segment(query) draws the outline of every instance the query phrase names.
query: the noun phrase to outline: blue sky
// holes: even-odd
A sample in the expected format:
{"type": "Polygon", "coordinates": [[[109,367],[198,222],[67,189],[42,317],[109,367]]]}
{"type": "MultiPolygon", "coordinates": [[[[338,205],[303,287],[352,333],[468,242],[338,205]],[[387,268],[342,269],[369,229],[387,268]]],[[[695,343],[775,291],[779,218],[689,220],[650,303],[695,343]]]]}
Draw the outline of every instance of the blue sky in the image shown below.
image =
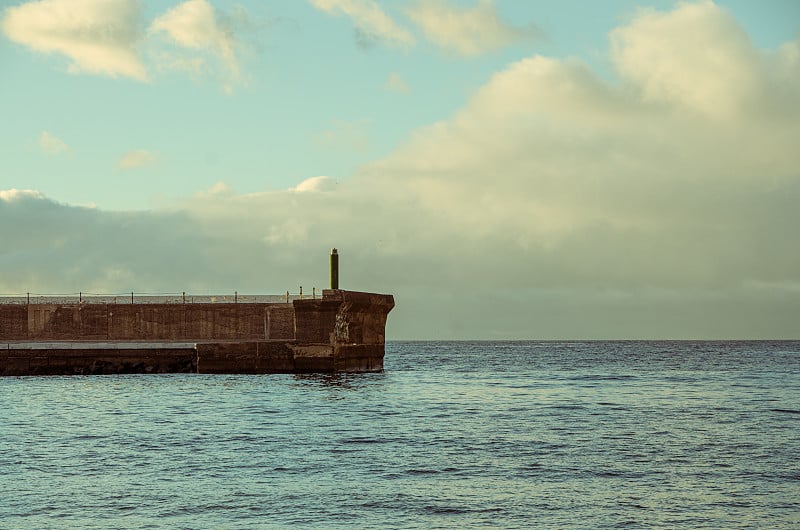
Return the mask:
{"type": "Polygon", "coordinates": [[[800,107],[800,3],[789,0],[694,2],[591,2],[299,0],[238,1],[43,0],[0,4],[0,194],[4,250],[0,254],[0,291],[246,290],[280,292],[299,284],[324,286],[324,259],[330,246],[342,247],[344,263],[353,263],[350,287],[395,292],[406,307],[398,306],[396,337],[569,338],[798,336],[800,282],[798,252],[787,247],[800,223],[787,199],[799,196],[795,117],[800,107]],[[163,259],[160,268],[149,263],[155,248],[163,259]],[[464,308],[488,305],[487,316],[464,308]],[[298,265],[316,255],[319,265],[298,265]],[[82,235],[64,231],[66,226],[80,227],[82,235]]]}

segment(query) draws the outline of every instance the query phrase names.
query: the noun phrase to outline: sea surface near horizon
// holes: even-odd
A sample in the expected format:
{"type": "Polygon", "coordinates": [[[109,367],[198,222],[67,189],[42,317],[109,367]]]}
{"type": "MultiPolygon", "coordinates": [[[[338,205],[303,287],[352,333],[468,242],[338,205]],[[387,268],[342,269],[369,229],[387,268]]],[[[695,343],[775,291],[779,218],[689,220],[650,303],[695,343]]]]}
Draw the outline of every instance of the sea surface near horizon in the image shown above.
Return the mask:
{"type": "Polygon", "coordinates": [[[717,342],[390,342],[386,348],[385,373],[341,375],[156,375],[0,378],[0,528],[277,528],[290,527],[367,528],[800,528],[800,341],[717,342]]]}

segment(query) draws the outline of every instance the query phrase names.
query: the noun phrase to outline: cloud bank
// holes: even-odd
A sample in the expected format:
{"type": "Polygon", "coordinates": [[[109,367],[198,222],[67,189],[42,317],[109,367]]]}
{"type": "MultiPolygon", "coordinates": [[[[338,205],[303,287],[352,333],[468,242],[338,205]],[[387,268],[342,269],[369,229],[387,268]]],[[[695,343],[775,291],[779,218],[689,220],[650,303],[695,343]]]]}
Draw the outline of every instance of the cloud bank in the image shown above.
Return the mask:
{"type": "Polygon", "coordinates": [[[275,292],[325,286],[327,250],[335,245],[341,252],[341,283],[345,288],[394,292],[398,305],[389,322],[390,338],[767,338],[800,336],[800,246],[793,243],[800,220],[800,156],[795,143],[800,134],[800,58],[797,41],[768,52],[755,49],[727,12],[709,2],[680,6],[669,12],[644,11],[611,34],[610,59],[618,77],[608,81],[578,59],[558,60],[532,55],[495,74],[453,117],[417,131],[390,156],[363,166],[358,173],[332,187],[325,177],[308,180],[292,190],[247,194],[203,193],[163,210],[120,214],[60,205],[34,192],[0,192],[0,223],[6,243],[0,251],[0,291],[204,291],[275,292]],[[691,35],[695,46],[664,45],[691,35]]]}

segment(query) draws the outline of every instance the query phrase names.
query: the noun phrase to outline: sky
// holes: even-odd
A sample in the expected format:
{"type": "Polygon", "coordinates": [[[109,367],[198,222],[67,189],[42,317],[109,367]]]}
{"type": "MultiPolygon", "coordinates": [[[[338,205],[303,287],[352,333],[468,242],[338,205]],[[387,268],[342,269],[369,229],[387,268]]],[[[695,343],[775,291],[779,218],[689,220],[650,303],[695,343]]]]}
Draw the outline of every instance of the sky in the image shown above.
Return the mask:
{"type": "Polygon", "coordinates": [[[340,288],[395,294],[396,305],[387,325],[388,339],[733,339],[800,338],[800,2],[792,0],[667,1],[363,0],[43,0],[27,2],[0,0],[0,293],[278,293],[327,288],[329,249],[340,249],[340,288]]]}

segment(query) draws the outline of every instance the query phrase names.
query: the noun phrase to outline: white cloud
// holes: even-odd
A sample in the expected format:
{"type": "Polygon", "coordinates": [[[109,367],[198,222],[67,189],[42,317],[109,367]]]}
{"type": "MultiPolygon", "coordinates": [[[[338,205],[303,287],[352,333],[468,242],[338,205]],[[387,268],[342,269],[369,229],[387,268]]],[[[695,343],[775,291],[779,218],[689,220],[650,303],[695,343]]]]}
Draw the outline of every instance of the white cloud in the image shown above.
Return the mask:
{"type": "Polygon", "coordinates": [[[407,12],[410,19],[420,27],[430,41],[446,50],[467,56],[471,56],[499,49],[513,43],[541,37],[541,31],[534,26],[518,27],[507,24],[500,19],[496,11],[492,0],[480,0],[474,8],[460,8],[451,5],[444,0],[419,0],[407,12]]]}
{"type": "Polygon", "coordinates": [[[388,15],[382,9],[374,0],[309,0],[314,7],[327,13],[342,12],[352,20],[362,39],[368,42],[372,40],[379,40],[389,44],[405,48],[412,47],[416,43],[413,35],[399,25],[388,15]]]}
{"type": "Polygon", "coordinates": [[[178,44],[185,47],[195,49],[217,49],[222,55],[233,56],[233,43],[230,37],[218,26],[213,6],[205,0],[188,0],[172,8],[152,22],[150,30],[155,32],[164,31],[178,44]]]}
{"type": "Polygon", "coordinates": [[[731,113],[740,105],[748,105],[751,98],[757,97],[762,74],[759,70],[759,52],[753,48],[747,35],[729,13],[708,0],[694,4],[687,4],[671,12],[666,13],[643,9],[630,25],[617,29],[611,34],[613,59],[620,73],[635,84],[648,101],[678,103],[706,113],[731,113]]]}
{"type": "Polygon", "coordinates": [[[43,152],[49,155],[58,155],[71,152],[69,146],[62,140],[48,131],[41,131],[39,138],[39,146],[42,151],[43,152]]]}
{"type": "Polygon", "coordinates": [[[197,195],[200,197],[228,196],[233,195],[234,191],[231,186],[226,183],[222,181],[218,181],[208,189],[202,191],[197,195]]]}
{"type": "MultiPolygon", "coordinates": [[[[188,0],[172,8],[152,22],[149,29],[150,34],[166,34],[174,44],[185,49],[203,53],[210,53],[220,61],[225,71],[225,90],[230,93],[235,85],[241,81],[241,71],[237,54],[237,44],[234,28],[231,20],[220,15],[207,0],[188,0]]],[[[161,52],[159,59],[160,67],[191,71],[196,76],[210,67],[205,56],[200,55],[184,56],[161,52]]],[[[245,17],[244,12],[239,12],[240,17],[245,17]]]]}
{"type": "Polygon", "coordinates": [[[9,39],[39,52],[64,54],[72,61],[68,69],[74,73],[88,73],[116,77],[121,76],[143,81],[148,79],[146,71],[140,60],[136,49],[140,38],[139,23],[141,12],[140,3],[135,0],[39,0],[6,9],[2,20],[2,30],[9,39]]]}
{"type": "Polygon", "coordinates": [[[143,31],[141,2],[137,0],[38,0],[7,8],[0,19],[0,29],[11,40],[38,52],[63,54],[70,59],[69,72],[129,78],[141,81],[150,81],[150,71],[181,71],[197,79],[210,76],[218,77],[229,94],[246,80],[240,65],[240,57],[244,44],[241,37],[253,28],[246,11],[239,7],[228,13],[217,10],[206,0],[189,0],[177,5],[152,21],[148,33],[143,31]],[[146,65],[139,49],[145,49],[146,65]]]}
{"type": "Polygon", "coordinates": [[[43,194],[36,190],[25,189],[23,190],[13,188],[6,190],[0,190],[0,200],[8,203],[25,199],[44,200],[45,198],[43,194]]]}
{"type": "Polygon", "coordinates": [[[388,91],[402,94],[406,94],[410,91],[409,87],[405,81],[399,73],[393,72],[389,76],[386,82],[385,87],[388,91]]]}
{"type": "Polygon", "coordinates": [[[295,187],[290,189],[291,191],[300,192],[322,192],[335,190],[336,184],[335,180],[327,176],[314,176],[316,177],[311,177],[303,181],[295,187]]]}
{"type": "Polygon", "coordinates": [[[186,73],[194,80],[199,80],[213,71],[204,57],[188,57],[165,51],[159,51],[156,55],[156,60],[157,68],[162,72],[182,72],[186,73]]]}
{"type": "Polygon", "coordinates": [[[137,169],[155,164],[158,159],[157,153],[146,150],[131,150],[122,155],[117,164],[117,168],[123,170],[137,169]]]}
{"type": "Polygon", "coordinates": [[[713,82],[719,73],[711,56],[708,70],[696,66],[692,50],[677,45],[658,53],[682,80],[650,74],[655,65],[623,58],[618,63],[619,80],[607,81],[581,61],[528,57],[495,74],[454,117],[415,132],[406,145],[330,188],[328,179],[315,177],[290,190],[241,195],[232,192],[199,194],[170,209],[124,214],[67,207],[32,195],[0,204],[0,262],[4,263],[0,292],[75,290],[94,283],[96,291],[170,290],[282,292],[297,285],[324,287],[328,248],[341,249],[341,285],[350,289],[394,292],[398,305],[389,318],[389,337],[683,338],[796,337],[800,275],[800,247],[791,243],[800,221],[800,154],[795,147],[800,133],[800,65],[791,42],[773,53],[739,48],[736,25],[723,11],[713,9],[698,19],[691,15],[696,5],[683,5],[668,13],[647,13],[633,19],[615,38],[614,57],[644,57],[669,27],[679,36],[689,28],[715,37],[704,43],[728,59],[729,78],[754,79],[757,89],[729,91],[713,82]],[[106,273],[121,268],[130,272],[118,278],[106,273]],[[693,84],[704,89],[698,93],[682,91],[693,84]],[[330,189],[325,193],[297,193],[302,190],[330,189]]]}

